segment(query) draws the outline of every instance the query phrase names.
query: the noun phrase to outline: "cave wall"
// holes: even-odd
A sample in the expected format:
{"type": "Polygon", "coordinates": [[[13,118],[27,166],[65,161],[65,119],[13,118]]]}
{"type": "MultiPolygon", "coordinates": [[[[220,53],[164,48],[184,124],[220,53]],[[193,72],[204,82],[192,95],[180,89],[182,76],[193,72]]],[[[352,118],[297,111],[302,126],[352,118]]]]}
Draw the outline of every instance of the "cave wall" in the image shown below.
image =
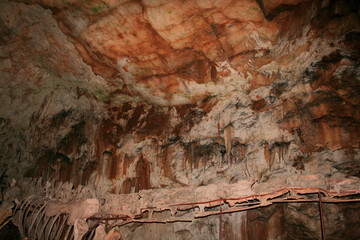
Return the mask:
{"type": "MultiPolygon", "coordinates": [[[[359,3],[355,1],[109,1],[45,1],[0,1],[0,96],[2,104],[0,108],[0,154],[2,199],[10,198],[11,194],[5,192],[11,185],[11,179],[34,178],[91,186],[100,195],[107,193],[126,194],[148,189],[174,188],[224,183],[230,184],[245,180],[261,183],[276,181],[280,184],[288,183],[290,177],[316,175],[331,185],[341,184],[347,179],[358,181],[360,174],[360,138],[359,3]]],[[[236,239],[234,231],[238,215],[225,218],[224,234],[228,234],[228,239],[236,239]]],[[[274,211],[285,224],[278,232],[283,237],[291,221],[283,216],[289,208],[277,207],[274,211]]],[[[144,226],[132,230],[132,237],[148,233],[153,228],[144,226]]],[[[260,212],[255,211],[239,215],[246,217],[241,226],[260,212]]],[[[311,238],[318,238],[319,228],[312,230],[311,238]]],[[[201,223],[193,223],[201,236],[201,223]]],[[[210,226],[218,224],[215,218],[208,220],[210,226]]],[[[295,229],[288,236],[304,233],[295,229]]],[[[263,225],[252,225],[254,233],[263,225]]]]}

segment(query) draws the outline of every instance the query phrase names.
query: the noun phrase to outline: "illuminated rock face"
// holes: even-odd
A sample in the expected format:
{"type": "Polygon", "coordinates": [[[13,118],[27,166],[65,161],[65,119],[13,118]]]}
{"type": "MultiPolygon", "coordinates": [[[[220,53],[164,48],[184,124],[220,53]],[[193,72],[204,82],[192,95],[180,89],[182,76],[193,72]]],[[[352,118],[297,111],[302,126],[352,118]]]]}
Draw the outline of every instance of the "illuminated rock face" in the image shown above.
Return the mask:
{"type": "MultiPolygon", "coordinates": [[[[4,190],[11,178],[37,177],[93,187],[101,196],[107,192],[117,194],[132,193],[147,189],[173,188],[224,183],[231,184],[243,180],[264,183],[276,179],[284,185],[290,176],[304,176],[318,174],[328,180],[356,179],[360,178],[360,79],[359,62],[360,48],[359,3],[355,1],[305,1],[299,0],[259,1],[174,1],[64,1],[31,0],[12,2],[4,1],[0,3],[0,94],[0,144],[1,183],[4,190]]],[[[235,231],[241,224],[242,233],[255,214],[276,214],[272,224],[283,221],[285,213],[292,210],[279,208],[276,213],[250,212],[240,225],[230,221],[223,226],[229,240],[239,238],[235,231]]],[[[181,237],[188,238],[203,234],[201,225],[197,231],[182,231],[181,223],[177,228],[181,237]]],[[[300,234],[304,218],[292,224],[294,234],[300,234]]],[[[268,237],[285,236],[283,228],[271,233],[268,237]]],[[[308,229],[309,237],[318,238],[318,229],[308,229]]],[[[136,229],[131,237],[146,233],[149,229],[136,229]]],[[[264,228],[258,225],[248,235],[248,239],[253,239],[257,228],[264,228]]],[[[205,231],[210,235],[213,222],[209,221],[205,231]]]]}

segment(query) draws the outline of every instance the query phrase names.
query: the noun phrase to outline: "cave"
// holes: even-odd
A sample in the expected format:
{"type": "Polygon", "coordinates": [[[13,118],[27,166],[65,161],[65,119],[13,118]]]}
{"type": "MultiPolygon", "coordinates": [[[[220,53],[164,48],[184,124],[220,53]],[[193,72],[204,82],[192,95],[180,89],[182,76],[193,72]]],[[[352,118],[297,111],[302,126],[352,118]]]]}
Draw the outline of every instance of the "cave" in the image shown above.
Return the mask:
{"type": "Polygon", "coordinates": [[[232,240],[360,239],[360,2],[355,0],[16,0],[0,0],[0,239],[149,240],[213,239],[232,240]]]}

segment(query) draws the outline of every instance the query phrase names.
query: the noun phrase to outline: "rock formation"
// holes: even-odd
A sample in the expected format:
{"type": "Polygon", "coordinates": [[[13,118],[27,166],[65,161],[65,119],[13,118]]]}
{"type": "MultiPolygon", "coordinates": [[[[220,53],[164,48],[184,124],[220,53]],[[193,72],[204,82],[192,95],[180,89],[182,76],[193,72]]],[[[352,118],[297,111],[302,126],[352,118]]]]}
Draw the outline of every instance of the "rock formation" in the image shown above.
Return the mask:
{"type": "Polygon", "coordinates": [[[360,5],[358,1],[324,0],[143,0],[139,1],[123,0],[2,0],[0,4],[0,167],[1,200],[0,220],[5,231],[11,216],[21,235],[33,238],[64,238],[66,234],[91,239],[265,239],[359,239],[359,231],[360,154],[360,5]],[[97,203],[90,210],[85,202],[97,203]],[[322,203],[323,217],[319,211],[319,199],[322,203]]]}

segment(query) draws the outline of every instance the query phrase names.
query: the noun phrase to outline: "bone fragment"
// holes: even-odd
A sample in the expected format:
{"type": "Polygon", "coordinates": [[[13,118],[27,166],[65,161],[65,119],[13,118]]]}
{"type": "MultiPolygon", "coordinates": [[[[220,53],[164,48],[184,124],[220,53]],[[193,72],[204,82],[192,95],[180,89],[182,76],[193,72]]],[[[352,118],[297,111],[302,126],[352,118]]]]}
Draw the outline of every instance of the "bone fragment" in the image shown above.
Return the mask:
{"type": "Polygon", "coordinates": [[[70,202],[52,201],[48,203],[48,207],[46,212],[46,216],[53,216],[59,213],[68,214],[69,214],[69,219],[68,217],[67,224],[70,225],[74,225],[76,219],[86,219],[98,213],[99,209],[99,201],[96,199],[84,199],[73,202],[70,202]]]}

